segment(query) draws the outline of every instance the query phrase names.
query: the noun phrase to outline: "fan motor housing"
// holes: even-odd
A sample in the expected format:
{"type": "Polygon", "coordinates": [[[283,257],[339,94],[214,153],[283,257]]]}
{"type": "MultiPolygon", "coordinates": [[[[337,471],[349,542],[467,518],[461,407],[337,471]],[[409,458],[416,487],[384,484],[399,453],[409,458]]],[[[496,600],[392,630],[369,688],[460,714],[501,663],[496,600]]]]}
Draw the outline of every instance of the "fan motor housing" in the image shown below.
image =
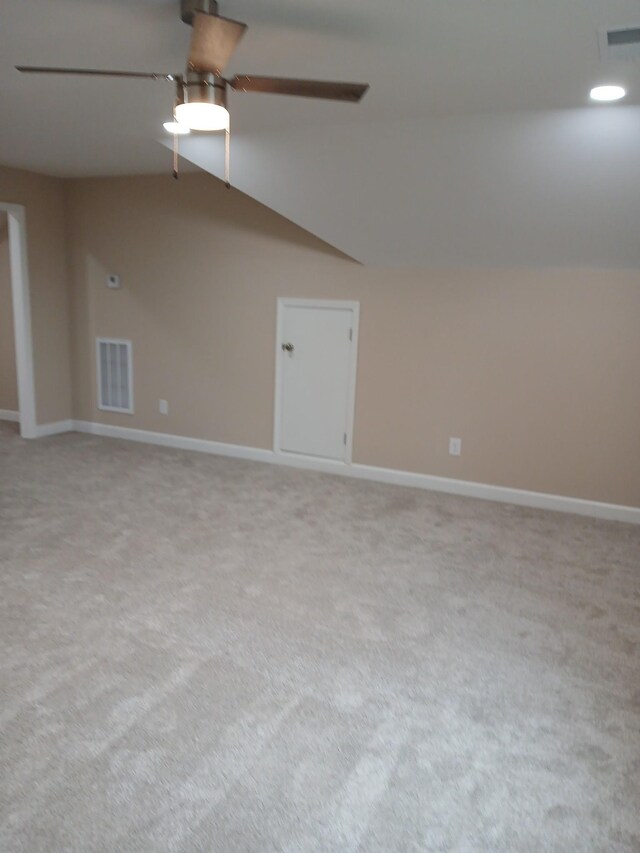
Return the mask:
{"type": "Polygon", "coordinates": [[[181,0],[181,18],[183,22],[189,25],[193,25],[194,15],[198,12],[214,15],[218,15],[218,5],[217,0],[181,0]]]}
{"type": "Polygon", "coordinates": [[[192,71],[189,71],[184,82],[184,93],[186,102],[212,103],[227,108],[226,85],[226,81],[221,77],[212,73],[192,71]]]}

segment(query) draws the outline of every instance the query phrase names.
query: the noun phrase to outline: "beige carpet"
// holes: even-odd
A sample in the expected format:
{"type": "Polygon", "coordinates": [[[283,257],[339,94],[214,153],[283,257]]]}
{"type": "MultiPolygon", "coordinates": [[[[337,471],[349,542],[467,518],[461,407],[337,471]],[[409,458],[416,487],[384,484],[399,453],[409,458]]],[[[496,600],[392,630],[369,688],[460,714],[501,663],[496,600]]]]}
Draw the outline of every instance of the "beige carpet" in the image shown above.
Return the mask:
{"type": "Polygon", "coordinates": [[[257,851],[640,851],[640,528],[72,434],[27,444],[6,424],[0,428],[1,730],[0,850],[5,851],[257,851]]]}

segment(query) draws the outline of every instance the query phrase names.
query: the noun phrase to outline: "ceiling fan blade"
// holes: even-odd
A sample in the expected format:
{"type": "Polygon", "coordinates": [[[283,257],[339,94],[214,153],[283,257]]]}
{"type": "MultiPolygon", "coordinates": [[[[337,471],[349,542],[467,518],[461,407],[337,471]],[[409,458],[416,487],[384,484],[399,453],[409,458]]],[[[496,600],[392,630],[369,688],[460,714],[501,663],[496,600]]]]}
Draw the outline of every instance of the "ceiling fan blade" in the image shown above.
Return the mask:
{"type": "Polygon", "coordinates": [[[267,93],[334,100],[348,102],[359,102],[369,88],[369,84],[364,84],[308,80],[245,75],[238,75],[228,82],[236,91],[267,93]]]}
{"type": "Polygon", "coordinates": [[[16,66],[16,69],[22,73],[54,74],[65,75],[100,76],[128,78],[137,78],[172,81],[176,79],[176,75],[146,72],[136,72],[90,69],[68,68],[38,67],[29,66],[16,66]]]}
{"type": "Polygon", "coordinates": [[[188,60],[189,69],[193,70],[221,74],[247,29],[246,24],[219,16],[198,12],[195,16],[188,60]]]}

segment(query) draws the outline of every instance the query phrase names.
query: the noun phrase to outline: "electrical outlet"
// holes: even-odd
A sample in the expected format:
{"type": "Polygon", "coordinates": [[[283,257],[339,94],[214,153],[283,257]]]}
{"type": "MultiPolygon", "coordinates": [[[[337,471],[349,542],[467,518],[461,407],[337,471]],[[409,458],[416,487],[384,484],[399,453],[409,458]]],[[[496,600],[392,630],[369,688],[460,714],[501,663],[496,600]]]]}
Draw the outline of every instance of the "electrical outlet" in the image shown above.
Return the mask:
{"type": "Polygon", "coordinates": [[[169,412],[169,408],[168,401],[160,398],[159,403],[159,410],[160,414],[164,415],[168,415],[169,412]]]}
{"type": "Polygon", "coordinates": [[[449,454],[453,456],[461,456],[461,448],[462,442],[460,438],[450,437],[449,442],[449,454]]]}

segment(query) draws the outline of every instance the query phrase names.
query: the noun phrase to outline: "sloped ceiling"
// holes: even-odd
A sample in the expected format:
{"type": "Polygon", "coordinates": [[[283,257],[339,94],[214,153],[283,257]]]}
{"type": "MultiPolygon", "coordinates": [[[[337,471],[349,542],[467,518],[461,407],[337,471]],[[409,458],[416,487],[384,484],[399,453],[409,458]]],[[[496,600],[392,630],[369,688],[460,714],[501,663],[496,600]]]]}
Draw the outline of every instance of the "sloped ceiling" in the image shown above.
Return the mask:
{"type": "MultiPolygon", "coordinates": [[[[232,184],[364,264],[382,266],[537,266],[640,267],[640,108],[612,108],[605,110],[581,109],[396,122],[380,125],[356,124],[239,135],[232,144],[232,184]]],[[[202,135],[181,141],[183,155],[202,169],[223,177],[223,141],[202,135]]]]}
{"type": "MultiPolygon", "coordinates": [[[[221,13],[246,21],[250,27],[228,71],[367,81],[372,89],[358,106],[258,95],[232,95],[233,182],[241,189],[361,261],[378,264],[555,264],[640,265],[633,224],[639,220],[640,63],[606,64],[598,54],[599,29],[640,25],[638,0],[455,0],[402,0],[221,0],[221,13]],[[588,107],[588,89],[599,82],[620,82],[630,90],[624,107],[588,107]]],[[[0,162],[58,175],[75,176],[170,171],[170,155],[159,142],[160,123],[170,116],[173,88],[166,83],[23,76],[12,70],[15,64],[69,65],[165,72],[182,71],[191,31],[180,21],[178,0],[3,0],[0,12],[0,162]]],[[[219,139],[194,137],[183,144],[184,161],[220,173],[219,139]]]]}

